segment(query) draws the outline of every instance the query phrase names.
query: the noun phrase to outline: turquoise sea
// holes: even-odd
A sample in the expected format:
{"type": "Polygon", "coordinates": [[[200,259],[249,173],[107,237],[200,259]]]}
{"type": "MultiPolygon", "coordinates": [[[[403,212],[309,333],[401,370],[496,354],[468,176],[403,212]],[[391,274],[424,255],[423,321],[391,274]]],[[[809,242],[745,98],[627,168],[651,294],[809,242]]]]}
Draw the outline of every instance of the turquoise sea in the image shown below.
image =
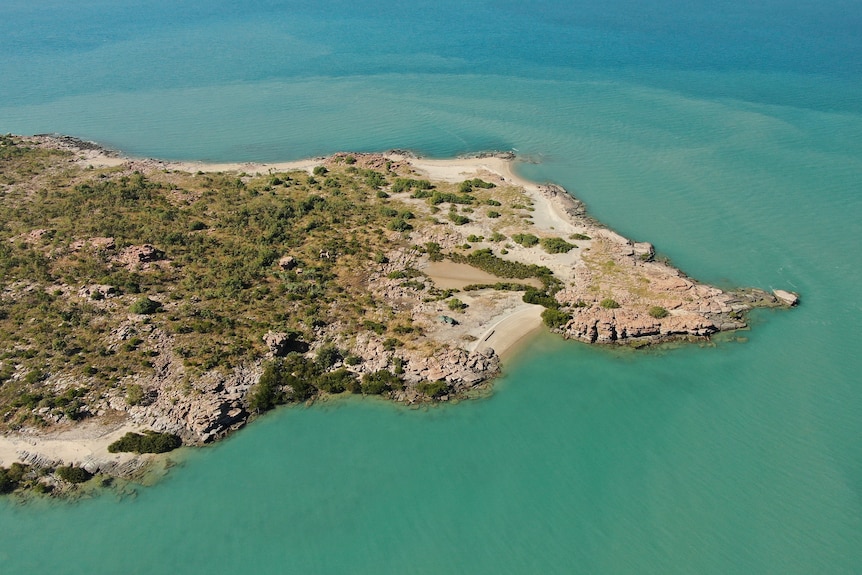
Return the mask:
{"type": "Polygon", "coordinates": [[[633,353],[540,337],[529,345],[486,399],[418,411],[357,398],[277,411],[215,447],[193,451],[158,484],[121,499],[111,494],[75,503],[0,503],[0,570],[4,573],[599,573],[833,574],[862,572],[862,21],[862,3],[848,0],[738,0],[476,1],[352,2],[125,0],[5,0],[0,7],[0,132],[72,134],[139,156],[213,160],[288,160],[346,150],[410,149],[435,158],[498,148],[518,151],[522,176],[561,184],[586,202],[593,215],[630,238],[650,241],[690,276],[720,285],[791,289],[803,296],[798,310],[754,313],[752,330],[713,343],[633,353]]]}

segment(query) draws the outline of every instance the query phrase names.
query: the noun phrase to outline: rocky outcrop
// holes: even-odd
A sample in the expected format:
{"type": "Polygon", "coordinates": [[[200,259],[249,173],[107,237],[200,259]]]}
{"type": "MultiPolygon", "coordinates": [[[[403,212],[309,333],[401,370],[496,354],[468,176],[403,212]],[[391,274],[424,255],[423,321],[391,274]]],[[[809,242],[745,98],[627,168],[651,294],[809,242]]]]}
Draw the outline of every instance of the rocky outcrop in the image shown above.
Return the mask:
{"type": "Polygon", "coordinates": [[[208,372],[189,386],[163,385],[157,390],[157,397],[150,405],[127,408],[131,419],[145,428],[177,434],[188,444],[208,443],[244,425],[249,415],[245,403],[245,398],[250,388],[259,378],[261,370],[258,366],[236,368],[229,374],[213,371],[208,372]]]}
{"type": "Polygon", "coordinates": [[[798,304],[799,300],[798,295],[788,291],[777,289],[772,292],[780,301],[788,306],[794,306],[798,304]]]}
{"type": "Polygon", "coordinates": [[[122,250],[116,259],[120,263],[131,270],[138,270],[147,269],[154,263],[163,261],[165,258],[165,253],[149,244],[142,244],[144,245],[130,246],[122,250]]]}
{"type": "Polygon", "coordinates": [[[70,250],[77,251],[87,247],[97,250],[113,250],[116,246],[114,237],[94,237],[86,240],[76,240],[70,244],[70,250]]]}
{"type": "Polygon", "coordinates": [[[278,260],[277,264],[282,270],[287,271],[293,269],[299,264],[294,256],[285,255],[278,260]]]}
{"type": "Polygon", "coordinates": [[[665,339],[677,336],[689,335],[703,337],[719,331],[719,327],[707,318],[698,314],[690,313],[682,313],[659,319],[652,317],[646,313],[638,313],[631,310],[594,308],[580,308],[573,310],[573,319],[568,322],[563,329],[563,333],[568,337],[591,343],[609,343],[641,338],[658,338],[665,339]]]}
{"type": "Polygon", "coordinates": [[[500,369],[500,360],[494,350],[489,348],[478,352],[469,352],[462,349],[442,346],[430,353],[402,348],[395,350],[387,349],[378,338],[370,334],[361,334],[352,348],[351,353],[362,359],[361,363],[349,369],[360,375],[381,370],[394,370],[397,362],[401,377],[409,387],[421,382],[436,381],[446,381],[454,392],[465,391],[497,375],[500,369]]]}
{"type": "Polygon", "coordinates": [[[120,294],[115,286],[103,284],[90,284],[92,285],[83,286],[78,292],[79,297],[90,299],[102,299],[116,296],[120,294]]]}

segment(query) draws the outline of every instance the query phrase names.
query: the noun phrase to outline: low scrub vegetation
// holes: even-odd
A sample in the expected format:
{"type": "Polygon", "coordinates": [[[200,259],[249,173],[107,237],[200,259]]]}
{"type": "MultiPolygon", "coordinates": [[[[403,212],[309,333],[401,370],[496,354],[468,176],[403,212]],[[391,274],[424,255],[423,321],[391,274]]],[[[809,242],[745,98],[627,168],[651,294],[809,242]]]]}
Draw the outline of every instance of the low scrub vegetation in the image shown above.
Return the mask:
{"type": "Polygon", "coordinates": [[[560,238],[542,238],[540,241],[542,248],[547,252],[551,254],[557,254],[566,253],[577,247],[577,246],[566,241],[560,238]]]}
{"type": "Polygon", "coordinates": [[[153,431],[147,431],[142,434],[131,432],[126,433],[123,437],[108,446],[108,451],[112,453],[124,452],[145,453],[165,453],[176,449],[182,445],[181,439],[176,435],[169,433],[160,433],[153,431]]]}

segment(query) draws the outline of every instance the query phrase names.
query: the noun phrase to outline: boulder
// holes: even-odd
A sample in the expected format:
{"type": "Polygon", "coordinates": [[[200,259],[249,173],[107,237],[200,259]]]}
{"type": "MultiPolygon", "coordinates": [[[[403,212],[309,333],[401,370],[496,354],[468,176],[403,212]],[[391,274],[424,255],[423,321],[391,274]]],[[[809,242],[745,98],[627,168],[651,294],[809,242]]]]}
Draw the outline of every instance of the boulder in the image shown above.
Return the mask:
{"type": "Polygon", "coordinates": [[[798,295],[784,290],[777,289],[773,290],[773,294],[783,303],[789,306],[793,306],[797,305],[799,300],[798,295]]]}
{"type": "Polygon", "coordinates": [[[298,263],[295,257],[287,255],[285,255],[278,260],[278,265],[281,269],[285,271],[290,270],[296,267],[298,263]]]}

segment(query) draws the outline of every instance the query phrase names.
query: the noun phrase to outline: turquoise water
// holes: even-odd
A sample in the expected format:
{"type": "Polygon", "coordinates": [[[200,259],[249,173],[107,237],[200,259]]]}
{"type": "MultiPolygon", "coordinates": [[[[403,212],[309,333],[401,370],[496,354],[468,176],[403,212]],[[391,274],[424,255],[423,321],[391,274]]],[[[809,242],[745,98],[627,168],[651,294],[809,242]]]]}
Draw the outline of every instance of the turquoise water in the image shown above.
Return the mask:
{"type": "Polygon", "coordinates": [[[800,291],[804,305],[790,312],[757,312],[746,340],[639,353],[600,349],[544,337],[531,344],[487,399],[418,412],[357,398],[274,413],[214,448],[194,452],[160,484],[121,501],[110,495],[74,504],[0,504],[0,562],[4,572],[113,573],[285,573],[862,573],[862,339],[857,330],[862,321],[862,8],[852,2],[675,2],[503,2],[415,2],[409,7],[363,2],[284,3],[105,2],[35,3],[10,0],[0,11],[0,133],[62,132],[96,140],[131,154],[186,159],[273,161],[348,150],[407,148],[438,157],[486,149],[515,149],[527,160],[518,167],[524,176],[560,183],[587,202],[592,214],[634,240],[649,240],[691,276],[715,283],[800,291]]]}

